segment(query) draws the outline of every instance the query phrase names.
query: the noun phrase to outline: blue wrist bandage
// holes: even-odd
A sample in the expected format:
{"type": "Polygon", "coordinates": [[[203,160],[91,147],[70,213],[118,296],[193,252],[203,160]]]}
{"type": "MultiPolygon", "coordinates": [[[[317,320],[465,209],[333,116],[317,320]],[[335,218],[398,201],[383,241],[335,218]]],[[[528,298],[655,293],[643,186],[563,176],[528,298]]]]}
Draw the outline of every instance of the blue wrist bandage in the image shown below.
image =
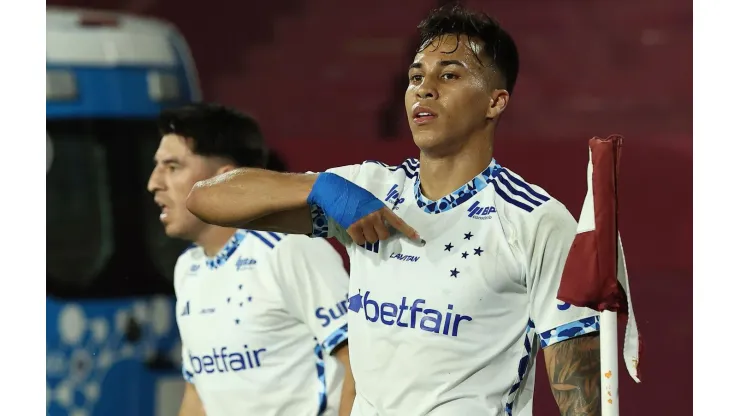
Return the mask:
{"type": "Polygon", "coordinates": [[[385,207],[384,203],[366,190],[335,174],[325,172],[319,174],[307,199],[308,205],[316,205],[322,208],[328,217],[332,218],[335,222],[345,229],[367,215],[385,207]]]}

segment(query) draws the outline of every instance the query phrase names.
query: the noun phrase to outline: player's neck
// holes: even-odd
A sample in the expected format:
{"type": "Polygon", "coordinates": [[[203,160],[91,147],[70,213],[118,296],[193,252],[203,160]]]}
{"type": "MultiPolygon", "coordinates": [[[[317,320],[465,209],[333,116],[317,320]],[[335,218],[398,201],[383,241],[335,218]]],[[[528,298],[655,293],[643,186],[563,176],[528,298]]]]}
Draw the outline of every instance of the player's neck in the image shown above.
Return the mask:
{"type": "Polygon", "coordinates": [[[491,139],[471,141],[454,153],[441,156],[433,155],[422,151],[420,155],[420,183],[422,195],[431,200],[436,201],[458,189],[479,174],[490,164],[492,155],[492,143],[491,139]]]}
{"type": "Polygon", "coordinates": [[[204,249],[206,256],[212,257],[219,253],[235,233],[237,229],[212,226],[209,225],[202,231],[195,242],[196,244],[204,249]]]}

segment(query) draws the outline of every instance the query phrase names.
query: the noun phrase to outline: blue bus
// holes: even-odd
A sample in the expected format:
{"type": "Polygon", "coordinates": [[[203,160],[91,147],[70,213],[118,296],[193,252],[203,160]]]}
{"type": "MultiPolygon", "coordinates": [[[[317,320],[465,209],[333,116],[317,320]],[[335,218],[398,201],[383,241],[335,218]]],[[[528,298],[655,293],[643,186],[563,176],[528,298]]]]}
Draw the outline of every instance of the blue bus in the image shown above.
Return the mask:
{"type": "Polygon", "coordinates": [[[159,20],[116,13],[48,7],[47,11],[46,100],[47,158],[46,224],[47,230],[47,412],[49,416],[176,416],[183,387],[180,375],[180,348],[173,308],[172,272],[177,257],[187,244],[166,237],[158,220],[159,211],[145,187],[159,139],[155,119],[162,108],[200,100],[197,75],[187,43],[171,24],[159,20]]]}

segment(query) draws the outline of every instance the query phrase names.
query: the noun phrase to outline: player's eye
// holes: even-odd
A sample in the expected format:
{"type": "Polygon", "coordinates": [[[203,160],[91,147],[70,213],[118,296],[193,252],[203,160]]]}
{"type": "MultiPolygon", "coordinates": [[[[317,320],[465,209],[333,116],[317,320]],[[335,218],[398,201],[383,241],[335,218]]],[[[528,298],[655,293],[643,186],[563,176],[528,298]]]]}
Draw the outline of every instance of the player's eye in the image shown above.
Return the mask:
{"type": "Polygon", "coordinates": [[[459,77],[458,75],[451,73],[445,73],[441,75],[443,79],[448,80],[458,79],[459,77]]]}
{"type": "Polygon", "coordinates": [[[421,82],[423,78],[420,74],[409,75],[409,81],[413,83],[417,83],[421,82]]]}

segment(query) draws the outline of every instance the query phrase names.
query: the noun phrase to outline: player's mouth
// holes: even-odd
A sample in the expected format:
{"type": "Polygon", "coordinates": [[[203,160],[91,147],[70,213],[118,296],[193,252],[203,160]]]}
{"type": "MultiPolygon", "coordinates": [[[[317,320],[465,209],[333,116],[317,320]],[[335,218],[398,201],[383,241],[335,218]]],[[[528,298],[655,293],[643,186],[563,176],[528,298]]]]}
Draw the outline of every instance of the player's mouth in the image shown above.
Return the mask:
{"type": "Polygon", "coordinates": [[[169,215],[169,210],[168,206],[164,203],[159,201],[155,201],[160,208],[161,211],[159,217],[160,221],[164,222],[168,217],[169,215]]]}
{"type": "Polygon", "coordinates": [[[413,122],[417,125],[423,125],[428,123],[434,120],[438,115],[430,109],[419,105],[415,105],[413,109],[413,122]]]}

